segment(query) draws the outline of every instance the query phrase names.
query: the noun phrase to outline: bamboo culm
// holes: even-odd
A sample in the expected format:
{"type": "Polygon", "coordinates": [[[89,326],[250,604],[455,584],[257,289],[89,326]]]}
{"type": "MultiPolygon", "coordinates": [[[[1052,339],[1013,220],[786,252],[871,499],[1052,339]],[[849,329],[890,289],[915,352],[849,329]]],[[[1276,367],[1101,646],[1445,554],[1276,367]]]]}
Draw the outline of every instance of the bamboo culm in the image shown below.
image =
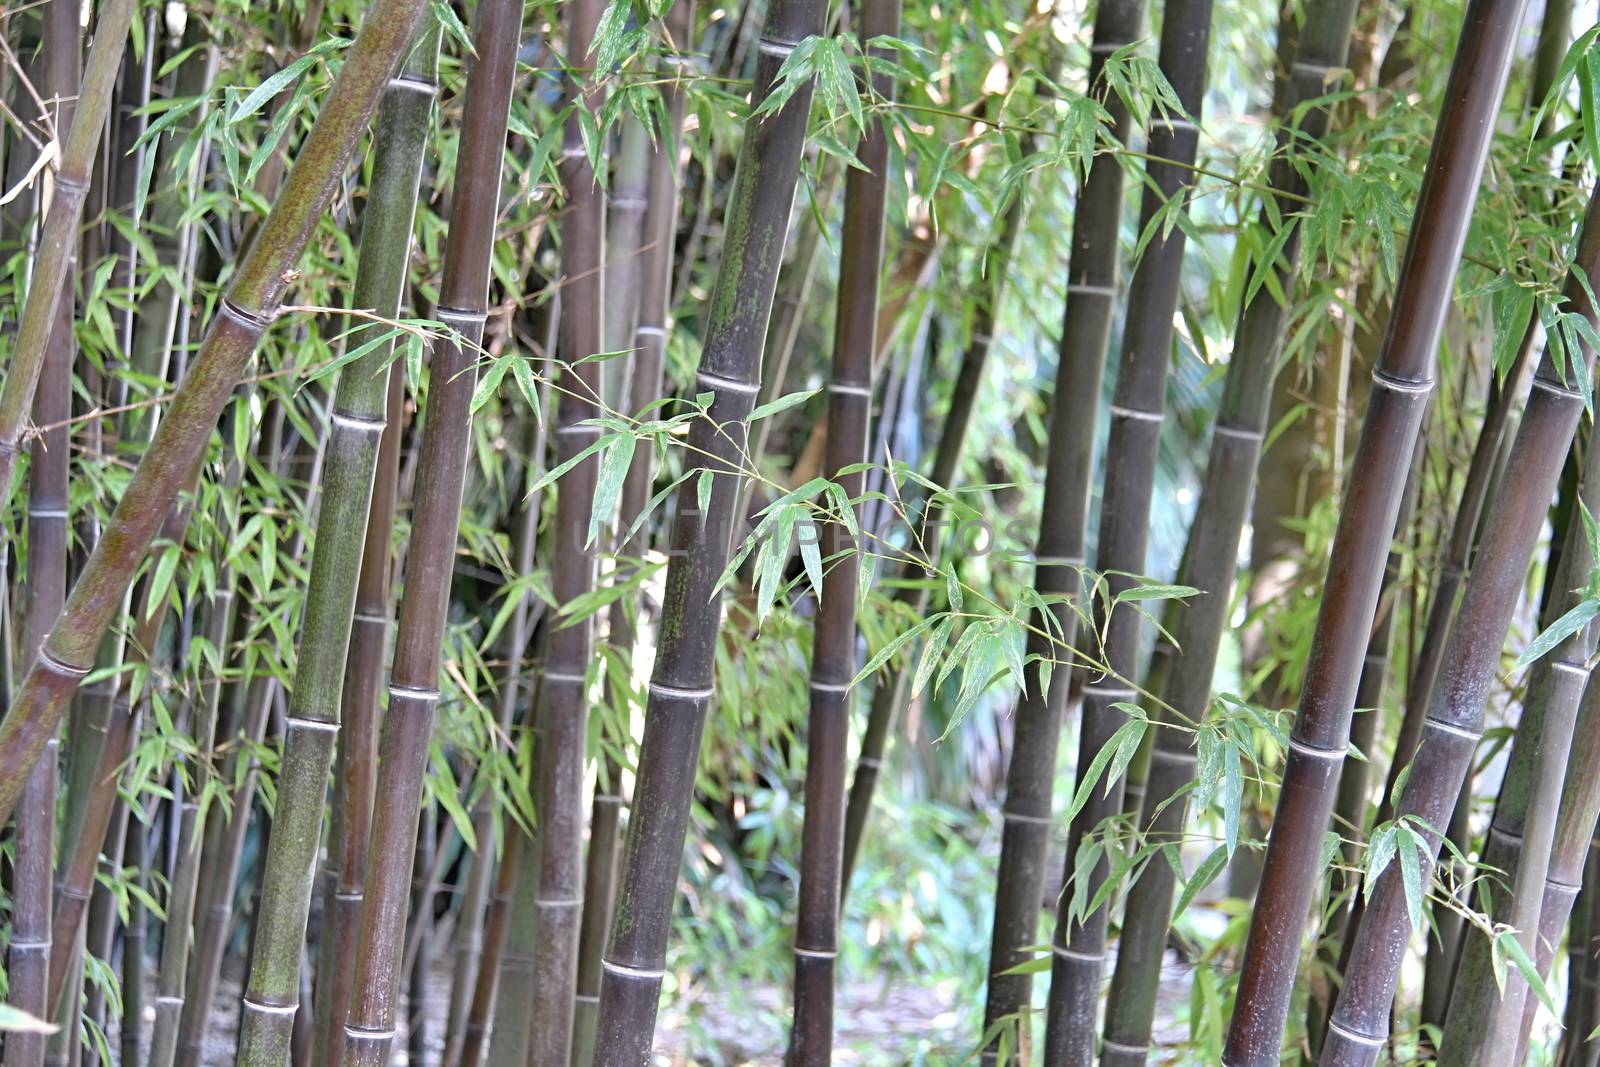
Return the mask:
{"type": "MultiPolygon", "coordinates": [[[[1428,712],[1397,817],[1426,820],[1417,825],[1442,827],[1449,822],[1482,727],[1485,698],[1521,587],[1523,576],[1583,408],[1583,396],[1570,387],[1548,350],[1535,376],[1531,395],[1507,465],[1502,488],[1488,513],[1479,562],[1471,574],[1428,712]]],[[[1322,1064],[1366,1064],[1374,1062],[1388,1024],[1401,955],[1379,946],[1401,939],[1408,920],[1398,873],[1386,871],[1370,889],[1369,905],[1356,934],[1322,1064]]],[[[1600,266],[1600,213],[1591,207],[1573,269],[1594,277],[1600,266]]],[[[1454,1050],[1445,1054],[1455,1062],[1499,1062],[1488,1047],[1456,1059],[1454,1050]]],[[[1429,876],[1441,840],[1429,831],[1431,851],[1420,858],[1424,878],[1429,876]]],[[[1490,1025],[1501,1041],[1515,1043],[1517,1025],[1490,1025]]],[[[1569,277],[1568,298],[1577,288],[1583,312],[1593,318],[1576,281],[1569,277]]],[[[1570,666],[1563,672],[1559,658],[1554,667],[1558,675],[1576,673],[1570,666]]]]}
{"type": "MultiPolygon", "coordinates": [[[[833,1061],[834,988],[841,908],[847,745],[850,730],[851,682],[857,670],[857,589],[860,570],[859,548],[850,532],[859,516],[823,520],[819,551],[825,566],[816,619],[810,680],[798,912],[794,944],[794,1007],[788,1067],[824,1067],[833,1061]]],[[[856,151],[862,169],[851,168],[846,177],[844,225],[832,362],[828,387],[826,476],[837,483],[851,502],[862,494],[872,398],[887,192],[891,176],[888,128],[880,121],[868,127],[856,151]]],[[[861,4],[859,32],[863,41],[900,34],[900,0],[876,0],[861,4]]],[[[876,97],[893,100],[895,84],[891,74],[874,77],[876,97]]],[[[869,54],[887,60],[891,54],[879,46],[869,54]]]]}
{"type": "MultiPolygon", "coordinates": [[[[529,1063],[566,1064],[571,1060],[578,949],[583,907],[584,776],[588,735],[587,673],[593,654],[593,619],[556,627],[548,637],[544,678],[535,715],[535,801],[539,825],[536,886],[522,886],[522,897],[534,910],[536,937],[530,1009],[509,1005],[525,1014],[529,1063]]],[[[605,348],[602,313],[607,304],[603,263],[606,203],[584,146],[580,112],[597,112],[605,100],[603,82],[584,85],[574,70],[568,96],[572,109],[566,121],[559,172],[568,204],[563,215],[562,270],[566,280],[559,329],[555,460],[561,465],[576,459],[600,434],[591,420],[599,413],[602,365],[586,359],[605,348]]],[[[609,526],[609,516],[592,517],[599,459],[592,455],[571,468],[558,482],[552,588],[557,605],[569,604],[594,589],[597,532],[609,526]]],[[[602,0],[577,0],[566,7],[567,48],[572,59],[588,56],[605,4],[602,0]]]]}
{"type": "MultiPolygon", "coordinates": [[[[1028,655],[1053,665],[1076,637],[1076,616],[1067,601],[1080,592],[1098,412],[1118,284],[1118,232],[1123,214],[1123,169],[1113,155],[1097,155],[1086,177],[1075,214],[1051,419],[1051,448],[1046,469],[1042,523],[1035,551],[1035,589],[1041,596],[1063,598],[1049,618],[1037,617],[1030,632],[1028,655]]],[[[1028,959],[1037,934],[1051,826],[1051,796],[1071,664],[1049,674],[1037,669],[1018,706],[1003,812],[1004,821],[989,962],[982,1062],[998,1063],[1003,1048],[1012,1047],[1024,1058],[1032,1027],[1023,1014],[1032,1002],[1032,974],[1015,970],[1028,959]],[[1015,1030],[1015,1040],[1006,1040],[1005,1029],[1015,1030]]],[[[1126,145],[1132,125],[1126,106],[1102,75],[1106,55],[1138,38],[1144,11],[1143,0],[1107,0],[1098,7],[1088,79],[1091,90],[1113,117],[1113,135],[1126,145]]]]}
{"type": "MultiPolygon", "coordinates": [[[[674,52],[664,62],[662,91],[667,127],[652,148],[648,162],[644,227],[641,243],[628,413],[636,416],[660,396],[670,315],[670,284],[679,211],[678,196],[680,180],[677,147],[685,120],[687,98],[672,72],[683,72],[692,61],[674,52]]],[[[574,1067],[587,1067],[592,1062],[605,940],[609,931],[617,877],[621,836],[621,766],[608,759],[596,780],[590,823],[590,843],[585,872],[585,900],[579,944],[574,1031],[574,1067]]],[[[654,448],[636,448],[619,497],[619,529],[629,529],[648,504],[654,477],[654,448]]],[[[609,641],[623,663],[632,664],[638,639],[629,606],[619,599],[609,613],[609,641]]],[[[668,48],[687,48],[693,23],[691,0],[679,0],[669,9],[663,30],[668,48]]],[[[649,543],[649,533],[642,525],[630,540],[619,546],[620,567],[641,565],[649,543]]]]}
{"type": "MultiPolygon", "coordinates": [[[[687,484],[678,492],[659,643],[650,688],[622,876],[609,944],[604,956],[595,1061],[601,1067],[635,1067],[649,1058],[705,714],[714,693],[714,660],[722,610],[715,592],[729,555],[729,537],[741,488],[748,418],[759,386],[760,363],[810,109],[812,88],[808,82],[772,113],[749,118],[730,197],[722,257],[708,310],[697,388],[713,393],[709,408],[690,425],[688,444],[691,454],[705,459],[712,489],[707,510],[696,508],[697,484],[687,484]]],[[[767,7],[752,99],[757,108],[770,92],[782,63],[799,41],[822,30],[826,6],[817,0],[774,0],[767,7]]]]}
{"type": "Polygon", "coordinates": [[[1433,387],[1435,355],[1492,130],[1509,71],[1510,45],[1522,14],[1522,0],[1476,0],[1470,5],[1433,143],[1394,300],[1398,312],[1391,317],[1374,374],[1373,388],[1336,532],[1280,796],[1249,933],[1239,992],[1225,1043],[1226,1067],[1277,1064],[1302,942],[1300,934],[1320,872],[1320,853],[1347,747],[1353,703],[1387,557],[1420,425],[1433,387]]]}
{"type": "Polygon", "coordinates": [[[442,282],[435,316],[453,330],[433,348],[410,537],[386,714],[380,740],[370,843],[350,1008],[345,1021],[344,1063],[349,1067],[387,1064],[395,1031],[396,1003],[403,972],[402,953],[424,776],[439,692],[443,642],[471,430],[470,405],[475,383],[476,356],[483,334],[500,193],[500,174],[523,8],[513,0],[495,0],[479,5],[474,40],[477,59],[469,75],[442,282]]]}
{"type": "MultiPolygon", "coordinates": [[[[1151,677],[1160,679],[1152,755],[1139,828],[1148,842],[1181,841],[1187,821],[1187,785],[1195,770],[1193,726],[1206,716],[1254,479],[1267,426],[1270,394],[1289,310],[1264,285],[1242,309],[1197,509],[1178,580],[1202,591],[1178,613],[1171,641],[1181,653],[1158,644],[1168,655],[1164,670],[1152,666],[1151,677]]],[[[1128,1067],[1145,1063],[1151,1038],[1161,963],[1170,923],[1176,878],[1169,864],[1151,863],[1129,890],[1106,1018],[1102,1064],[1128,1067]]],[[[1322,0],[1308,7],[1280,113],[1286,124],[1300,102],[1325,96],[1328,74],[1344,66],[1355,15],[1354,0],[1322,0]]],[[[1279,157],[1271,178],[1284,224],[1296,227],[1283,244],[1283,262],[1297,262],[1299,229],[1292,214],[1294,199],[1304,195],[1305,180],[1288,157],[1279,157]]],[[[1319,141],[1329,129],[1329,109],[1312,107],[1279,132],[1279,146],[1290,151],[1301,137],[1319,141]]],[[[1283,293],[1293,291],[1293,277],[1276,267],[1283,293]]],[[[1258,225],[1269,228],[1273,215],[1264,207],[1258,225]]]]}
{"type": "MultiPolygon", "coordinates": [[[[262,872],[261,893],[241,1019],[238,1058],[241,1066],[273,1067],[286,1061],[299,1006],[302,948],[313,886],[312,873],[320,840],[325,787],[339,725],[343,681],[375,468],[387,410],[389,336],[344,370],[334,400],[314,549],[294,682],[285,723],[277,801],[262,872]]],[[[405,282],[422,149],[430,127],[438,37],[430,31],[411,52],[418,57],[387,83],[374,149],[374,188],[363,225],[355,304],[390,319],[397,314],[405,282]]],[[[353,341],[378,340],[385,332],[377,323],[354,333],[353,341]]]]}
{"type": "MultiPolygon", "coordinates": [[[[28,662],[47,637],[44,627],[58,614],[65,598],[68,566],[69,434],[65,424],[71,413],[73,301],[70,294],[50,311],[53,322],[33,400],[33,416],[38,425],[57,427],[40,433],[31,450],[27,519],[26,616],[21,645],[23,662],[28,662]]],[[[51,885],[54,860],[58,774],[57,739],[52,735],[37,766],[31,771],[17,812],[11,885],[12,911],[7,961],[8,1003],[40,1019],[51,1018],[48,983],[52,944],[51,885]]],[[[81,47],[76,6],[66,0],[53,0],[45,14],[48,89],[60,100],[56,120],[58,130],[69,124],[71,104],[63,94],[72,94],[77,83],[81,47]]],[[[46,1035],[13,1031],[4,1042],[3,1067],[38,1067],[45,1061],[46,1035]]],[[[68,273],[76,259],[75,241],[69,249],[68,273]]]]}
{"type": "MultiPolygon", "coordinates": [[[[134,13],[138,6],[136,0],[108,0],[98,15],[93,40],[77,98],[53,177],[51,201],[41,228],[26,297],[18,323],[12,358],[0,388],[0,506],[8,501],[20,448],[19,439],[44,362],[64,292],[70,292],[71,265],[76,261],[79,226],[134,13]]],[[[26,776],[19,774],[5,806],[9,811],[26,776]]]]}
{"type": "MultiPolygon", "coordinates": [[[[404,389],[403,376],[392,370],[393,337],[382,338],[387,328],[374,324],[351,333],[348,344],[379,343],[342,370],[333,401],[333,424],[324,471],[325,489],[317,523],[329,548],[313,555],[315,593],[309,597],[305,617],[326,616],[326,631],[338,646],[305,662],[295,684],[316,689],[319,713],[339,723],[339,772],[335,789],[335,827],[329,853],[336,872],[318,950],[319,977],[312,1007],[319,1054],[337,1064],[352,975],[369,825],[378,697],[390,614],[391,545],[404,389]],[[341,549],[319,574],[317,560],[332,553],[335,541],[341,549]],[[347,493],[350,486],[370,487],[367,491],[347,493]]],[[[362,220],[353,305],[393,319],[403,300],[416,204],[437,86],[439,31],[428,24],[382,101],[373,144],[372,182],[362,220]]]]}
{"type": "MultiPolygon", "coordinates": [[[[1507,875],[1485,879],[1488,918],[1528,936],[1523,945],[1530,958],[1538,959],[1537,935],[1572,735],[1590,675],[1584,664],[1593,653],[1596,635],[1592,627],[1585,627],[1565,640],[1534,668],[1489,831],[1479,862],[1507,875]]],[[[1507,975],[1503,991],[1493,975],[1492,944],[1475,925],[1463,929],[1439,1056],[1459,1064],[1486,1053],[1509,1057],[1519,1041],[1526,985],[1519,975],[1507,975]]],[[[1571,516],[1559,565],[1566,572],[1554,588],[1571,589],[1573,572],[1586,575],[1594,565],[1579,516],[1571,516]]],[[[1600,450],[1587,451],[1581,498],[1590,510],[1600,506],[1600,450]]],[[[1542,615],[1548,623],[1573,606],[1576,597],[1568,594],[1551,599],[1542,615]]]]}
{"type": "MultiPolygon", "coordinates": [[[[1085,670],[1078,769],[1079,780],[1128,715],[1116,705],[1137,699],[1129,680],[1135,678],[1142,615],[1128,606],[1114,610],[1115,597],[1133,585],[1144,571],[1150,508],[1161,427],[1185,239],[1181,225],[1151,236],[1130,282],[1128,315],[1111,415],[1096,567],[1103,577],[1101,593],[1092,606],[1096,633],[1103,634],[1104,669],[1085,670]]],[[[1163,18],[1159,63],[1189,118],[1170,115],[1152,118],[1148,147],[1151,157],[1139,229],[1161,225],[1168,202],[1185,198],[1198,146],[1198,120],[1205,86],[1212,8],[1211,0],[1173,0],[1163,18]]],[[[1045,1058],[1054,1064],[1090,1064],[1095,1054],[1096,1017],[1106,945],[1109,904],[1079,918],[1071,912],[1072,892],[1063,892],[1058,908],[1046,1026],[1045,1058]]],[[[1121,779],[1095,787],[1069,829],[1066,878],[1079,868],[1077,858],[1103,820],[1122,811],[1121,779]]],[[[1091,893],[1109,876],[1109,864],[1103,856],[1088,875],[1091,893]]]]}

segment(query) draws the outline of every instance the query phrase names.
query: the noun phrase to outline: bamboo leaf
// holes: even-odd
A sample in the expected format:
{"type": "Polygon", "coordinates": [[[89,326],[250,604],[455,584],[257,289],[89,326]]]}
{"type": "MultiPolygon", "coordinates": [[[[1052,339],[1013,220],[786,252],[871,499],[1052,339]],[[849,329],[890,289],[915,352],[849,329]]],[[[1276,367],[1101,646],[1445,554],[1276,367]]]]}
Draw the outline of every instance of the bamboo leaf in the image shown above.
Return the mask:
{"type": "Polygon", "coordinates": [[[1422,857],[1427,846],[1417,834],[1408,827],[1401,826],[1397,835],[1400,867],[1406,905],[1413,932],[1424,929],[1422,877],[1421,873],[1422,857]]]}
{"type": "Polygon", "coordinates": [[[1528,646],[1513,665],[1513,671],[1520,670],[1546,655],[1568,637],[1580,630],[1600,612],[1600,598],[1588,597],[1576,605],[1539,634],[1528,646]]]}
{"type": "Polygon", "coordinates": [[[787,394],[768,403],[759,406],[752,411],[747,420],[752,423],[792,408],[802,404],[819,393],[820,388],[787,394]]]}
{"type": "Polygon", "coordinates": [[[1083,808],[1092,794],[1093,787],[1100,779],[1107,766],[1127,737],[1133,734],[1135,747],[1147,724],[1142,720],[1130,720],[1121,726],[1095,756],[1077,787],[1073,801],[1064,817],[1069,824],[1083,808]]]}
{"type": "Polygon", "coordinates": [[[913,698],[921,694],[947,643],[955,622],[954,616],[944,615],[934,627],[924,648],[913,679],[911,694],[913,698]]]}
{"type": "Polygon", "coordinates": [[[1193,875],[1186,881],[1173,915],[1174,923],[1178,915],[1182,914],[1200,892],[1213,882],[1228,860],[1230,853],[1225,845],[1219,845],[1212,852],[1196,869],[1193,875]]]}
{"type": "Polygon", "coordinates": [[[1240,747],[1237,743],[1227,743],[1223,753],[1223,778],[1220,796],[1223,808],[1226,848],[1230,858],[1238,845],[1243,797],[1243,780],[1240,747]]]}
{"type": "Polygon", "coordinates": [[[823,594],[823,574],[819,543],[819,527],[802,513],[797,526],[798,548],[807,577],[820,604],[823,594]]]}
{"type": "Polygon", "coordinates": [[[291,62],[267,78],[241,100],[229,115],[227,123],[232,126],[253,115],[282,90],[299,78],[328,52],[345,47],[349,42],[342,40],[326,40],[313,47],[310,51],[291,62]]]}
{"type": "Polygon", "coordinates": [[[885,663],[903,646],[914,639],[927,627],[928,623],[924,622],[898,635],[880,649],[857,674],[850,684],[853,687],[876,672],[885,663]]]}
{"type": "Polygon", "coordinates": [[[10,1004],[0,1004],[0,1031],[24,1033],[53,1034],[57,1032],[58,1026],[38,1018],[23,1010],[10,1004]]]}
{"type": "Polygon", "coordinates": [[[616,513],[618,501],[635,451],[636,440],[631,434],[617,434],[612,445],[602,453],[585,547],[593,546],[600,531],[608,527],[616,513]]]}

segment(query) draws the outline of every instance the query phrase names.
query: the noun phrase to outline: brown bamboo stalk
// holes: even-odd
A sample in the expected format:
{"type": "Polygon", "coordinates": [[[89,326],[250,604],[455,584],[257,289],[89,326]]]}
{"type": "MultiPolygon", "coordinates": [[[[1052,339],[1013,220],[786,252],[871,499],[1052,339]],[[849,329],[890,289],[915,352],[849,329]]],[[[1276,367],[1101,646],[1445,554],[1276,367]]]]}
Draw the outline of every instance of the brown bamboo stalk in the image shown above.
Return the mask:
{"type": "MultiPolygon", "coordinates": [[[[834,989],[842,892],[845,795],[852,680],[857,670],[857,588],[861,569],[859,547],[851,531],[860,519],[855,502],[864,488],[882,269],[886,200],[890,179],[889,131],[882,121],[870,123],[856,150],[861,169],[852,168],[846,177],[844,226],[832,364],[828,388],[826,476],[841,487],[854,514],[824,520],[820,530],[820,553],[827,568],[820,588],[811,668],[798,913],[794,945],[794,1012],[788,1059],[790,1067],[822,1067],[833,1060],[834,989]]],[[[900,2],[888,0],[861,5],[859,33],[863,41],[900,33],[900,2]]],[[[894,76],[879,72],[872,80],[875,96],[894,99],[894,76]]],[[[890,51],[880,46],[868,50],[868,56],[887,61],[890,51]]]]}
{"type": "MultiPolygon", "coordinates": [[[[722,606],[715,594],[728,557],[735,504],[740,494],[747,423],[759,385],[759,367],[811,103],[809,83],[768,114],[752,116],[746,126],[698,374],[698,388],[713,393],[709,408],[691,424],[688,436],[690,462],[710,473],[710,507],[697,507],[698,477],[683,486],[673,530],[660,638],[652,679],[616,912],[604,960],[595,1063],[601,1067],[635,1067],[649,1058],[704,718],[714,691],[714,663],[722,606]]],[[[821,32],[826,6],[816,0],[770,0],[763,32],[752,101],[757,108],[769,96],[783,62],[801,39],[821,32]]]]}
{"type": "Polygon", "coordinates": [[[495,0],[479,5],[474,41],[477,58],[469,76],[444,269],[435,316],[452,327],[456,334],[434,346],[403,599],[400,609],[387,712],[381,736],[371,835],[352,996],[345,1024],[344,1062],[350,1067],[386,1064],[394,1035],[408,900],[425,766],[439,692],[443,640],[471,428],[470,406],[475,380],[475,354],[483,335],[500,189],[500,173],[522,16],[521,3],[495,0]]]}

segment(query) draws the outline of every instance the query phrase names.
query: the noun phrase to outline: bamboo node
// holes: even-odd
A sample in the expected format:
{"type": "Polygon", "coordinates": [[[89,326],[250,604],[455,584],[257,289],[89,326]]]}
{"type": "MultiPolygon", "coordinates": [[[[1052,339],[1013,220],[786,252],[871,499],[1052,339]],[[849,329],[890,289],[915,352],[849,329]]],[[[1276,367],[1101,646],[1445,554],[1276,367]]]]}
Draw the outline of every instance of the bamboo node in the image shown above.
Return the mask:
{"type": "Polygon", "coordinates": [[[1475,743],[1481,738],[1481,732],[1472,730],[1428,716],[1425,720],[1425,725],[1435,728],[1444,733],[1467,739],[1475,743]]]}
{"type": "Polygon", "coordinates": [[[377,432],[381,433],[386,425],[386,419],[381,416],[370,416],[334,411],[332,415],[332,420],[335,424],[366,433],[377,432]]]}
{"type": "Polygon", "coordinates": [[[440,697],[439,689],[396,683],[391,683],[388,688],[391,696],[397,696],[424,702],[436,702],[440,697]]]}
{"type": "Polygon", "coordinates": [[[487,321],[486,311],[453,308],[446,306],[437,306],[434,312],[435,320],[443,322],[452,322],[470,326],[481,326],[487,321]]]}
{"type": "Polygon", "coordinates": [[[752,395],[758,392],[759,388],[756,384],[745,382],[712,372],[702,370],[697,373],[697,380],[701,383],[707,385],[716,390],[725,390],[752,395]]]}
{"type": "Polygon", "coordinates": [[[667,334],[665,327],[650,325],[652,326],[641,325],[636,327],[635,332],[636,336],[645,336],[665,338],[667,334]]]}
{"type": "Polygon", "coordinates": [[[1373,371],[1372,376],[1374,383],[1385,387],[1396,392],[1416,394],[1426,394],[1431,393],[1434,383],[1430,377],[1413,381],[1400,378],[1384,371],[1380,368],[1373,371]]]}
{"type": "Polygon", "coordinates": [[[1176,750],[1157,747],[1152,750],[1152,756],[1168,762],[1173,762],[1191,765],[1196,763],[1198,758],[1196,753],[1191,749],[1176,750]]]}
{"type": "Polygon", "coordinates": [[[339,723],[322,720],[299,715],[288,715],[285,720],[287,727],[296,727],[320,733],[336,733],[339,729],[339,723]]]}
{"type": "Polygon", "coordinates": [[[793,52],[798,42],[784,40],[773,38],[762,37],[758,42],[758,51],[771,55],[786,57],[793,52]]]}
{"type": "Polygon", "coordinates": [[[835,959],[838,954],[837,949],[820,949],[804,948],[797,945],[794,949],[795,955],[821,959],[835,959]]]}
{"type": "Polygon", "coordinates": [[[1582,399],[1581,393],[1557,381],[1550,380],[1542,374],[1537,374],[1532,381],[1532,388],[1541,390],[1559,397],[1570,399],[1582,399]]]}
{"type": "Polygon", "coordinates": [[[1563,671],[1575,675],[1583,677],[1587,677],[1590,672],[1584,668],[1581,664],[1577,664],[1564,660],[1555,660],[1552,664],[1552,668],[1559,671],[1563,671]]]}
{"type": "Polygon", "coordinates": [[[1151,1047],[1148,1043],[1138,1044],[1131,1044],[1118,1041],[1108,1038],[1102,1038],[1103,1047],[1134,1055],[1145,1055],[1151,1047]]]}
{"type": "Polygon", "coordinates": [[[812,680],[809,684],[810,689],[815,690],[821,690],[827,692],[848,693],[852,687],[847,683],[840,683],[812,680]]]}
{"type": "Polygon", "coordinates": [[[1387,1041],[1383,1038],[1376,1038],[1353,1031],[1331,1019],[1328,1022],[1329,1029],[1359,1044],[1369,1047],[1382,1047],[1387,1041]]]}
{"type": "Polygon", "coordinates": [[[1295,738],[1290,738],[1290,748],[1308,757],[1325,760],[1335,761],[1342,761],[1346,755],[1346,749],[1325,749],[1314,746],[1295,738]]]}
{"type": "Polygon", "coordinates": [[[1153,412],[1116,404],[1112,404],[1109,409],[1114,417],[1130,418],[1148,422],[1163,422],[1165,418],[1164,412],[1160,411],[1153,412]]]}
{"type": "Polygon", "coordinates": [[[1151,127],[1162,127],[1173,131],[1199,132],[1195,124],[1186,119],[1161,116],[1151,120],[1151,127]]]}
{"type": "Polygon", "coordinates": [[[270,1004],[253,999],[248,994],[241,998],[246,1010],[254,1010],[261,1013],[275,1015],[294,1015],[298,1010],[298,1003],[279,1005],[270,1004]]]}
{"type": "Polygon", "coordinates": [[[1091,683],[1084,686],[1084,692],[1117,699],[1122,699],[1135,696],[1135,692],[1131,687],[1117,686],[1110,686],[1091,683]]]}
{"type": "Polygon", "coordinates": [[[52,674],[65,678],[84,678],[89,672],[91,667],[81,667],[65,662],[52,653],[46,643],[37,650],[35,662],[43,669],[52,674]]]}
{"type": "Polygon", "coordinates": [[[1050,817],[1031,814],[1004,809],[1002,813],[1004,820],[1040,825],[1051,825],[1053,821],[1050,817]]]}
{"type": "Polygon", "coordinates": [[[1103,285],[1088,283],[1069,282],[1066,289],[1069,294],[1095,295],[1110,298],[1117,296],[1117,287],[1113,285],[1103,285]]]}
{"type": "Polygon", "coordinates": [[[664,696],[691,699],[708,699],[714,695],[714,688],[711,687],[692,689],[651,681],[648,688],[653,693],[658,693],[664,696]]]}
{"type": "Polygon", "coordinates": [[[856,383],[833,381],[829,381],[828,392],[871,397],[872,389],[868,386],[856,383]]]}
{"type": "Polygon", "coordinates": [[[437,91],[437,85],[432,82],[403,74],[391,78],[388,83],[388,88],[416,93],[422,95],[433,97],[437,91]]]}
{"type": "Polygon", "coordinates": [[[218,307],[219,314],[226,316],[247,327],[264,331],[272,324],[275,314],[245,309],[229,297],[224,297],[218,307]]]}
{"type": "Polygon", "coordinates": [[[386,626],[388,625],[390,620],[388,615],[374,612],[358,611],[354,613],[353,618],[358,621],[386,626]]]}
{"type": "Polygon", "coordinates": [[[1098,964],[1104,963],[1105,953],[1087,953],[1059,945],[1052,945],[1052,953],[1057,957],[1098,964]]]}
{"type": "Polygon", "coordinates": [[[658,981],[664,978],[666,971],[659,969],[652,969],[638,968],[614,962],[609,959],[602,959],[602,965],[606,970],[624,977],[645,980],[658,981]]]}
{"type": "Polygon", "coordinates": [[[1253,428],[1239,427],[1219,422],[1214,428],[1214,434],[1245,440],[1260,441],[1265,437],[1263,431],[1253,428]]]}
{"type": "Polygon", "coordinates": [[[588,679],[584,673],[556,670],[545,670],[544,679],[571,683],[582,684],[588,679]]]}
{"type": "Polygon", "coordinates": [[[57,518],[64,519],[68,517],[68,513],[66,509],[53,507],[47,508],[36,508],[30,507],[28,511],[28,515],[30,519],[48,518],[57,518]]]}

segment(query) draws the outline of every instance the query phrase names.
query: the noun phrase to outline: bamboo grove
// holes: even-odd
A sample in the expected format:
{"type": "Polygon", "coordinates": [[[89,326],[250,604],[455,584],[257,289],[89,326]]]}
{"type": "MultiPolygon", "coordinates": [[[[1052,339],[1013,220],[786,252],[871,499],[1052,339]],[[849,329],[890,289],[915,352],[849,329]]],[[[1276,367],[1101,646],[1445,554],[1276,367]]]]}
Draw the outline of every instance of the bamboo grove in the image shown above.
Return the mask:
{"type": "Polygon", "coordinates": [[[36,0],[0,8],[0,1049],[4,1067],[437,1064],[443,1067],[637,1067],[653,1064],[1595,1064],[1600,1052],[1600,452],[1590,446],[1600,287],[1600,22],[1574,0],[1001,0],[953,7],[940,0],[303,0],[36,0]]]}

